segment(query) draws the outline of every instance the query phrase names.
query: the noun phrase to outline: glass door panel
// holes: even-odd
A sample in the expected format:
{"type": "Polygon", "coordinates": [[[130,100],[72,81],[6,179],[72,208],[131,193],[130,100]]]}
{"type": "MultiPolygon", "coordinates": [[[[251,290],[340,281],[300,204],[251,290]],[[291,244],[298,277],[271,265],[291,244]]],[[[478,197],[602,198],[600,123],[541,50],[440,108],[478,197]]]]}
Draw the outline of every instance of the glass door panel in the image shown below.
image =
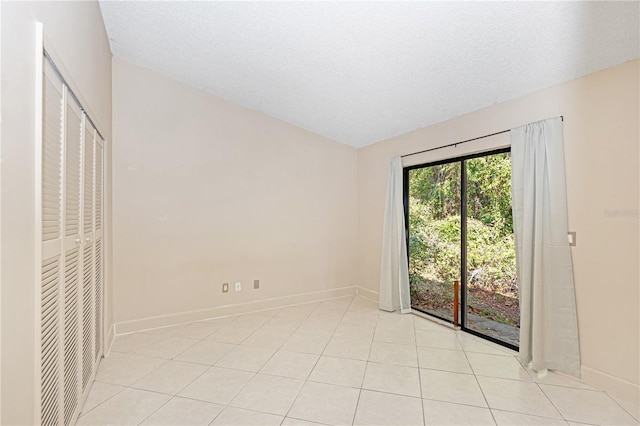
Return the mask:
{"type": "Polygon", "coordinates": [[[453,321],[453,281],[459,279],[461,268],[461,161],[407,170],[409,211],[408,232],[410,287],[412,308],[435,316],[448,321],[453,321]]]}
{"type": "Polygon", "coordinates": [[[515,249],[511,204],[511,165],[509,152],[473,158],[464,161],[466,178],[466,311],[463,326],[470,330],[515,347],[519,346],[519,320],[518,285],[516,272],[515,249]]]}

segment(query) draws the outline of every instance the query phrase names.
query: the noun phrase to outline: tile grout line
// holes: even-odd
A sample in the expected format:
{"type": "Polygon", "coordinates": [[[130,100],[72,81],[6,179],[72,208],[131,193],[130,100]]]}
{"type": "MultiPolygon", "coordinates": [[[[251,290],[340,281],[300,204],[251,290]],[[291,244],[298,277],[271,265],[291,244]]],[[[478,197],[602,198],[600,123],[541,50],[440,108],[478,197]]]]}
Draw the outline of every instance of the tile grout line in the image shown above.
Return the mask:
{"type": "MultiPolygon", "coordinates": [[[[143,422],[154,414],[167,404],[168,402],[177,397],[179,393],[208,371],[211,369],[212,365],[209,365],[202,373],[192,380],[186,385],[176,392],[176,394],[170,395],[169,394],[170,398],[163,404],[143,419],[139,424],[143,423],[143,422]]],[[[173,361],[176,357],[185,352],[197,344],[197,343],[185,349],[151,372],[139,379],[131,385],[126,388],[131,389],[138,389],[132,387],[136,383],[156,371],[164,365],[166,365],[169,361],[173,361]]],[[[169,395],[160,392],[139,389],[144,391],[153,392],[165,395],[169,395]]],[[[211,333],[212,334],[216,334],[217,330],[211,333]]],[[[204,341],[204,339],[200,339],[200,342],[204,341]]],[[[184,362],[183,360],[178,362],[184,362]]],[[[200,363],[195,365],[201,365],[200,363]]]]}
{"type": "Polygon", "coordinates": [[[143,423],[150,417],[163,407],[167,405],[170,401],[174,399],[175,396],[170,396],[169,399],[162,404],[155,410],[150,413],[144,418],[139,422],[138,421],[137,425],[141,425],[143,423]]]}
{"type": "MultiPolygon", "coordinates": [[[[425,412],[424,403],[422,384],[421,370],[420,361],[418,353],[418,348],[417,331],[415,325],[415,318],[413,322],[415,345],[416,359],[418,367],[418,374],[420,393],[420,402],[422,414],[423,424],[427,425],[426,424],[426,420],[427,421],[425,412]]],[[[456,339],[457,341],[457,336],[456,339]]]]}
{"type": "MultiPolygon", "coordinates": [[[[248,408],[239,407],[227,405],[224,405],[224,407],[214,418],[208,425],[211,425],[222,413],[226,408],[241,410],[249,411],[254,413],[270,415],[275,416],[282,417],[282,415],[278,414],[271,413],[248,408]]],[[[221,405],[223,404],[219,404],[217,405],[221,405]]],[[[284,417],[283,420],[284,422],[284,417]]]]}
{"type": "MultiPolygon", "coordinates": [[[[230,408],[240,408],[229,405],[244,389],[257,375],[260,370],[269,362],[282,346],[286,342],[283,342],[265,362],[258,371],[254,372],[252,377],[232,396],[228,403],[224,404],[217,404],[219,405],[223,405],[223,409],[213,418],[209,424],[210,425],[223,413],[225,409],[230,408]]],[[[234,346],[238,346],[261,328],[277,315],[270,318],[270,320],[262,324],[252,333],[234,346]]],[[[210,367],[223,368],[235,371],[246,371],[244,370],[240,370],[232,369],[224,367],[219,367],[214,364],[210,367]]],[[[250,315],[250,313],[244,315],[250,315]]],[[[219,359],[222,359],[225,355],[219,359]]],[[[182,389],[183,391],[186,387],[182,389]]],[[[236,316],[240,317],[241,315],[236,316]]],[[[220,360],[216,361],[217,362],[220,360]]],[[[270,413],[265,413],[268,414],[270,413]]],[[[284,422],[284,417],[283,420],[284,422]]]]}
{"type": "Polygon", "coordinates": [[[212,425],[219,416],[220,416],[227,406],[225,405],[220,411],[220,412],[216,414],[212,420],[208,423],[208,426],[212,425]]]}
{"type": "MultiPolygon", "coordinates": [[[[367,356],[367,361],[365,361],[365,367],[359,389],[358,390],[358,399],[357,399],[351,423],[353,426],[356,417],[359,404],[362,393],[364,381],[368,364],[368,359],[369,359],[373,344],[373,339],[375,336],[375,327],[374,329],[374,334],[372,337],[369,349],[369,352],[367,356]]],[[[349,306],[350,307],[355,299],[355,296],[349,306]]],[[[376,320],[376,327],[377,329],[378,318],[376,320]]]]}
{"type": "Polygon", "coordinates": [[[486,404],[488,410],[493,420],[494,424],[498,425],[494,415],[491,409],[491,405],[490,405],[483,389],[479,381],[472,364],[468,357],[467,353],[464,349],[460,340],[459,335],[455,335],[459,343],[462,348],[462,352],[463,352],[471,370],[476,383],[482,394],[486,404]]]}
{"type": "Polygon", "coordinates": [[[208,426],[212,425],[215,420],[220,416],[227,406],[225,404],[218,414],[216,414],[212,420],[208,423],[208,426]]]}
{"type": "MultiPolygon", "coordinates": [[[[475,405],[468,403],[461,403],[442,400],[435,399],[428,397],[424,398],[421,399],[424,401],[431,401],[444,404],[448,404],[465,407],[475,408],[482,409],[491,410],[490,408],[483,406],[475,405]]],[[[519,414],[526,414],[524,413],[509,411],[511,412],[519,414]]],[[[501,409],[501,411],[508,411],[510,410],[505,410],[501,409]]],[[[416,398],[418,397],[414,397],[412,398],[416,398]]]]}
{"type": "Polygon", "coordinates": [[[238,344],[208,340],[205,339],[200,340],[200,342],[177,355],[173,360],[177,362],[181,362],[188,363],[196,365],[201,365],[211,367],[222,358],[226,356],[238,346],[238,344]],[[192,349],[196,346],[205,342],[213,344],[228,345],[232,345],[233,347],[229,349],[229,350],[225,352],[211,364],[205,362],[201,362],[189,360],[182,358],[178,359],[177,357],[180,357],[188,351],[192,349]]]}
{"type": "MultiPolygon", "coordinates": [[[[550,417],[546,415],[536,414],[531,414],[500,408],[501,409],[493,408],[492,407],[491,411],[511,413],[525,416],[536,417],[542,419],[546,419],[551,420],[568,422],[568,420],[563,419],[559,419],[556,417],[550,417]]],[[[593,424],[578,422],[581,424],[594,426],[598,426],[593,424]]]]}
{"type": "MultiPolygon", "coordinates": [[[[173,395],[169,395],[169,399],[162,404],[156,409],[150,413],[140,422],[137,424],[142,424],[146,420],[158,411],[173,399],[177,396],[177,394],[189,385],[199,377],[203,375],[209,369],[207,368],[199,375],[173,395]]],[[[158,370],[163,366],[174,360],[178,356],[189,349],[199,343],[194,343],[194,344],[185,349],[177,354],[173,357],[169,359],[164,363],[153,370],[146,375],[140,378],[126,388],[129,389],[133,389],[145,391],[149,390],[135,388],[132,386],[136,383],[149,376],[154,372],[158,370]]],[[[160,392],[156,392],[164,395],[168,395],[160,392]]],[[[174,335],[170,337],[175,337],[174,335]]],[[[181,362],[180,360],[176,362],[181,362]]]]}
{"type": "MultiPolygon", "coordinates": [[[[359,389],[358,390],[358,396],[355,407],[353,415],[350,424],[353,425],[355,424],[355,421],[359,405],[359,404],[363,389],[361,388],[359,389]]],[[[365,368],[365,372],[366,374],[366,370],[365,368]]]]}
{"type": "MultiPolygon", "coordinates": [[[[320,354],[317,354],[318,358],[304,380],[304,382],[300,389],[297,393],[287,411],[283,418],[282,424],[288,416],[291,410],[295,404],[303,389],[309,381],[309,378],[313,371],[316,367],[326,348],[326,347],[331,339],[335,334],[335,332],[339,326],[345,314],[351,306],[356,296],[351,296],[351,300],[349,304],[342,314],[339,322],[338,320],[338,325],[331,334],[327,341],[327,343],[320,354]]],[[[313,313],[317,311],[321,303],[320,304],[304,319],[308,319],[313,313]]],[[[316,383],[312,381],[311,383],[316,383]]]]}
{"type": "MultiPolygon", "coordinates": [[[[186,385],[180,389],[177,393],[173,395],[165,394],[161,392],[145,390],[142,391],[147,391],[170,396],[169,400],[168,400],[142,420],[139,424],[143,422],[163,407],[170,401],[176,397],[178,397],[179,393],[181,392],[189,386],[213,367],[215,366],[215,362],[213,365],[209,365],[202,373],[192,380],[186,385]]],[[[175,357],[173,357],[160,366],[155,369],[151,372],[144,376],[139,379],[131,385],[126,388],[132,389],[143,390],[141,389],[134,388],[131,386],[156,371],[164,365],[171,361],[175,359],[175,357]]],[[[258,373],[254,373],[250,380],[231,398],[233,399],[253,378],[258,373]]],[[[178,356],[189,349],[197,344],[197,343],[185,349],[175,356],[178,356]]],[[[248,338],[248,337],[263,326],[261,325],[252,333],[240,342],[240,343],[248,338]]],[[[214,331],[206,337],[214,334],[218,332],[219,329],[214,331]]],[[[224,407],[212,421],[212,423],[222,411],[224,411],[224,407]]],[[[204,402],[211,403],[210,401],[206,401],[194,399],[193,400],[204,402]]],[[[218,405],[222,405],[226,408],[229,404],[216,404],[218,405]]],[[[207,337],[200,339],[200,342],[204,341],[207,337]]],[[[235,344],[235,347],[239,346],[239,344],[235,344]]],[[[184,362],[183,360],[178,362],[184,362]]],[[[200,363],[195,365],[201,365],[200,363]]]]}
{"type": "MultiPolygon", "coordinates": [[[[311,374],[315,368],[319,360],[323,353],[319,354],[315,364],[308,374],[299,390],[293,400],[286,413],[285,414],[281,423],[282,424],[288,416],[303,389],[306,385],[308,381],[308,378],[311,374]]],[[[312,313],[316,311],[319,305],[304,319],[306,320],[312,313]]],[[[331,338],[329,337],[327,344],[331,338]]],[[[344,316],[343,312],[342,318],[344,316]]],[[[299,326],[297,330],[300,328],[299,326]]],[[[333,332],[332,334],[331,336],[333,336],[333,332]]],[[[334,332],[335,334],[335,329],[334,332]]],[[[326,349],[326,344],[325,346],[326,349]]],[[[324,347],[323,350],[324,352],[324,347]]]]}
{"type": "MultiPolygon", "coordinates": [[[[170,359],[160,358],[150,357],[146,358],[160,359],[164,361],[163,363],[146,374],[136,380],[132,383],[128,385],[121,385],[119,386],[124,386],[126,388],[120,392],[124,392],[124,390],[129,389],[141,391],[148,391],[146,390],[140,389],[132,387],[134,384],[153,373],[166,364],[170,361],[170,359]]],[[[144,355],[140,355],[134,352],[135,353],[128,353],[128,355],[145,357],[144,355]]],[[[153,392],[156,393],[164,395],[168,395],[160,392],[153,392]]],[[[144,421],[147,418],[145,417],[146,418],[142,420],[144,421]]],[[[157,411],[158,410],[154,410],[153,412],[157,411]]],[[[94,381],[95,383],[95,378],[94,381]]]]}
{"type": "Polygon", "coordinates": [[[373,342],[375,338],[375,333],[378,327],[379,315],[376,320],[376,325],[374,329],[374,333],[371,339],[367,356],[367,358],[365,361],[365,370],[364,370],[358,393],[358,397],[351,422],[352,426],[355,422],[360,400],[362,393],[369,362],[369,360],[373,346],[373,342]]]}
{"type": "Polygon", "coordinates": [[[621,408],[637,421],[640,423],[640,405],[637,405],[630,402],[629,403],[634,405],[638,407],[638,413],[635,414],[630,411],[621,404],[611,395],[606,391],[602,391],[621,408]]]}
{"type": "MultiPolygon", "coordinates": [[[[211,402],[206,400],[175,394],[169,394],[153,390],[142,389],[129,387],[124,387],[124,389],[118,392],[118,394],[128,389],[149,393],[170,397],[168,401],[165,404],[172,400],[176,398],[185,399],[196,402],[199,402],[211,405],[215,405],[225,407],[227,406],[224,404],[211,402]]],[[[145,418],[143,421],[147,419],[150,415],[155,413],[157,410],[156,410],[145,418]]],[[[117,395],[108,398],[111,399],[117,395]]],[[[106,383],[105,381],[100,383],[106,383]]],[[[101,406],[104,402],[100,404],[101,406]]],[[[231,408],[236,408],[235,406],[231,408]]]]}
{"type": "Polygon", "coordinates": [[[569,422],[569,421],[556,405],[541,387],[540,384],[534,381],[535,384],[545,397],[551,404],[565,422],[569,422]]]}
{"type": "MultiPolygon", "coordinates": [[[[86,412],[82,412],[78,415],[78,419],[76,421],[78,420],[85,415],[91,412],[105,403],[124,391],[125,390],[129,388],[127,387],[122,386],[123,388],[110,397],[105,400],[86,412]]],[[[89,392],[89,395],[93,389],[93,385],[92,383],[92,388],[89,392]]],[[[97,382],[95,381],[95,379],[93,383],[97,382]]],[[[108,384],[112,385],[113,384],[107,383],[108,384]]],[[[104,382],[99,382],[102,383],[106,383],[104,382]]],[[[86,405],[86,400],[85,403],[86,405]]]]}
{"type": "MultiPolygon", "coordinates": [[[[211,425],[217,417],[221,415],[224,410],[228,408],[239,408],[229,405],[247,386],[248,384],[252,382],[257,375],[260,370],[270,361],[284,343],[284,342],[275,349],[273,353],[258,369],[258,371],[254,372],[252,377],[229,399],[228,403],[224,404],[224,408],[220,412],[210,423],[211,425]]],[[[236,347],[240,346],[242,342],[246,341],[248,338],[262,328],[268,321],[259,326],[256,330],[237,344],[236,347]]],[[[228,368],[228,369],[238,371],[247,371],[245,370],[240,370],[232,369],[228,368]]],[[[215,366],[218,368],[227,368],[225,367],[221,367],[215,366]]],[[[251,315],[250,313],[245,315],[251,315]]],[[[221,360],[224,356],[220,358],[221,360]]]]}
{"type": "MultiPolygon", "coordinates": [[[[310,383],[315,384],[320,384],[334,386],[340,388],[358,390],[362,389],[368,392],[377,393],[388,395],[392,395],[415,399],[422,399],[418,396],[417,396],[388,391],[384,391],[373,389],[361,388],[353,386],[344,385],[322,382],[314,381],[310,381],[310,383]]],[[[464,405],[473,406],[473,405],[461,403],[456,405],[464,405]]],[[[276,377],[284,377],[282,376],[273,376],[276,377]]],[[[429,398],[423,398],[426,399],[432,400],[429,398]]],[[[479,407],[480,408],[487,408],[485,407],[479,407]]],[[[448,402],[446,401],[440,401],[443,402],[448,402]]],[[[193,399],[192,397],[188,399],[193,399]]],[[[437,399],[433,401],[438,401],[437,399]]],[[[455,402],[451,404],[456,404],[455,402]]],[[[475,406],[473,407],[477,407],[479,406],[475,406]]]]}

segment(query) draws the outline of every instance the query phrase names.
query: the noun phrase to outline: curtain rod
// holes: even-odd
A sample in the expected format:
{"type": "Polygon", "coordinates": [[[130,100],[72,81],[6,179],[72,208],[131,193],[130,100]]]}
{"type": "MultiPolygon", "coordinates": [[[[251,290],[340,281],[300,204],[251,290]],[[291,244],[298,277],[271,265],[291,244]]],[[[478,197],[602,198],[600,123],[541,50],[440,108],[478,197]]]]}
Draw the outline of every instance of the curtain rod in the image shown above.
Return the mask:
{"type": "MultiPolygon", "coordinates": [[[[402,155],[401,158],[411,156],[428,152],[445,148],[455,146],[466,143],[493,136],[510,132],[511,129],[509,129],[481,136],[466,140],[438,147],[428,149],[408,154],[402,155]]],[[[560,116],[560,117],[563,122],[563,116],[560,116]]]]}

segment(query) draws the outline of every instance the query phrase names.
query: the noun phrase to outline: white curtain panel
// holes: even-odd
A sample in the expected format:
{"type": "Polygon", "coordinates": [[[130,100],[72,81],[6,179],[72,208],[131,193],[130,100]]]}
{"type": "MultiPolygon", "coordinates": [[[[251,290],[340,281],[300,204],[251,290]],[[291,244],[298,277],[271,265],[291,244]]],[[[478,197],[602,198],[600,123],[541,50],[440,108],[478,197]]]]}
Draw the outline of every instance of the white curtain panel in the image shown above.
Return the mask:
{"type": "Polygon", "coordinates": [[[580,377],[580,358],[572,258],[567,236],[568,228],[565,169],[561,117],[530,124],[511,130],[513,218],[515,234],[517,267],[521,316],[520,345],[520,360],[542,375],[548,369],[559,370],[580,377]]]}
{"type": "Polygon", "coordinates": [[[402,313],[411,312],[409,286],[408,261],[405,234],[405,226],[403,200],[403,176],[402,159],[398,157],[393,157],[390,162],[389,176],[383,230],[383,238],[380,281],[380,309],[387,311],[394,311],[398,310],[402,313]]]}

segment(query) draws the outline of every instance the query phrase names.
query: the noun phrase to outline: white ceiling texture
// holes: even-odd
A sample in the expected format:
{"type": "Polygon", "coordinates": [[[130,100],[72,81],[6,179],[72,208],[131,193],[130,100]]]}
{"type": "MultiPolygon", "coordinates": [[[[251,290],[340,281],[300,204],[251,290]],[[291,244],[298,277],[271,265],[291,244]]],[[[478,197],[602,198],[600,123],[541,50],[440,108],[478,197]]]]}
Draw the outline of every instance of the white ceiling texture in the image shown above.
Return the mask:
{"type": "Polygon", "coordinates": [[[113,54],[213,94],[354,147],[361,147],[640,57],[640,2],[261,2],[212,2],[100,1],[113,54]]]}

